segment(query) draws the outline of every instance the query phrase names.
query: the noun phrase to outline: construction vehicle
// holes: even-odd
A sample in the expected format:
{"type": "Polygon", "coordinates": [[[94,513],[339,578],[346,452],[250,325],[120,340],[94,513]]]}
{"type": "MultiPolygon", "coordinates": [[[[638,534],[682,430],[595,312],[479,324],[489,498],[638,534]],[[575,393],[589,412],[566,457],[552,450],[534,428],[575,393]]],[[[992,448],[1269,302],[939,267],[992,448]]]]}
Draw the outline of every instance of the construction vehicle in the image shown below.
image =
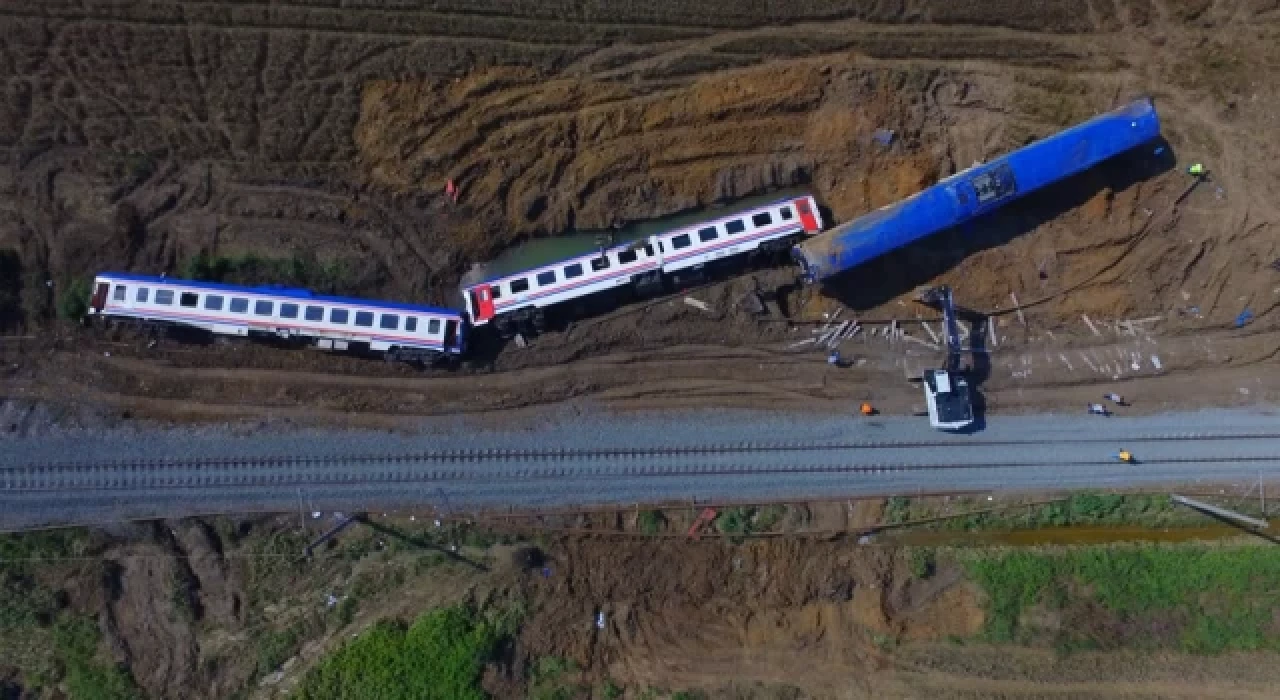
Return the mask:
{"type": "Polygon", "coordinates": [[[921,375],[931,427],[941,430],[962,430],[974,424],[974,412],[969,384],[961,365],[961,346],[954,303],[951,289],[947,285],[926,290],[916,298],[918,302],[938,309],[942,312],[945,338],[947,347],[947,358],[943,369],[926,369],[921,375]]]}

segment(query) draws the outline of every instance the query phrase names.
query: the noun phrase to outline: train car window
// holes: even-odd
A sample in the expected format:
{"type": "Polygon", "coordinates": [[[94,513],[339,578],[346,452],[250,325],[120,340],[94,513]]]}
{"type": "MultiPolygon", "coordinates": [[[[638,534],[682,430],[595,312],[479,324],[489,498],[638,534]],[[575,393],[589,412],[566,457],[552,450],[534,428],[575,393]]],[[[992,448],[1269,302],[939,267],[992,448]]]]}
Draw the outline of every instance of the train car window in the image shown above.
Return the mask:
{"type": "Polygon", "coordinates": [[[556,279],[555,272],[553,271],[545,271],[538,274],[536,279],[540,286],[547,286],[555,283],[556,279]]]}
{"type": "Polygon", "coordinates": [[[713,226],[698,230],[698,234],[700,241],[705,242],[715,240],[719,235],[715,227],[713,226]]]}
{"type": "Polygon", "coordinates": [[[114,290],[113,296],[113,300],[118,301],[126,301],[126,287],[122,285],[117,285],[114,290]]]}
{"type": "Polygon", "coordinates": [[[406,317],[405,322],[405,332],[411,332],[416,333],[417,329],[417,317],[406,317]]]}
{"type": "Polygon", "coordinates": [[[637,260],[639,254],[634,250],[627,250],[618,253],[618,258],[619,264],[628,264],[637,260]]]}
{"type": "Polygon", "coordinates": [[[495,300],[501,298],[502,295],[501,286],[499,283],[490,287],[491,299],[495,300]]]}
{"type": "Polygon", "coordinates": [[[147,302],[149,295],[149,288],[143,287],[139,287],[136,292],[135,301],[138,302],[147,302]]]}
{"type": "Polygon", "coordinates": [[[581,263],[575,263],[564,268],[564,274],[565,278],[574,278],[582,276],[583,272],[583,267],[581,263]]]}
{"type": "Polygon", "coordinates": [[[206,295],[204,306],[205,310],[221,311],[222,307],[223,307],[224,297],[220,295],[206,295]]]}
{"type": "Polygon", "coordinates": [[[373,312],[359,311],[355,315],[355,325],[363,327],[371,327],[373,324],[373,312]]]}
{"type": "Polygon", "coordinates": [[[607,256],[602,256],[597,258],[593,258],[590,262],[593,271],[599,271],[607,269],[611,266],[611,263],[607,256]]]}
{"type": "Polygon", "coordinates": [[[282,303],[280,310],[280,315],[282,318],[295,319],[298,317],[299,307],[297,304],[287,303],[282,303]]]}
{"type": "Polygon", "coordinates": [[[655,253],[652,244],[646,244],[643,249],[648,257],[653,257],[655,253]]]}
{"type": "Polygon", "coordinates": [[[197,293],[185,292],[180,294],[179,299],[179,305],[188,308],[195,308],[198,306],[199,296],[197,293]]]}
{"type": "Polygon", "coordinates": [[[272,315],[274,308],[274,303],[270,301],[259,300],[255,302],[254,311],[255,315],[266,316],[272,315]]]}
{"type": "Polygon", "coordinates": [[[348,310],[335,308],[330,310],[330,323],[339,324],[345,324],[348,322],[349,314],[348,310]]]}
{"type": "Polygon", "coordinates": [[[516,294],[524,292],[529,289],[529,283],[527,278],[519,278],[521,279],[512,280],[510,283],[512,293],[516,294]]]}
{"type": "Polygon", "coordinates": [[[305,320],[310,321],[323,321],[324,313],[324,307],[318,306],[307,306],[304,313],[305,320]]]}
{"type": "Polygon", "coordinates": [[[761,227],[766,226],[772,223],[772,216],[767,212],[762,212],[752,216],[752,223],[757,227],[761,227]]]}
{"type": "Polygon", "coordinates": [[[384,314],[380,318],[379,325],[380,329],[395,330],[399,329],[399,316],[392,314],[384,314]]]}
{"type": "Polygon", "coordinates": [[[246,313],[248,309],[248,299],[244,298],[231,298],[229,306],[229,311],[236,313],[246,313]]]}
{"type": "Polygon", "coordinates": [[[665,246],[662,241],[658,241],[658,250],[661,252],[665,253],[665,246]]]}
{"type": "Polygon", "coordinates": [[[691,239],[689,234],[682,234],[672,239],[673,248],[678,249],[689,247],[691,244],[691,239]]]}
{"type": "Polygon", "coordinates": [[[441,323],[439,319],[431,319],[428,324],[428,334],[433,335],[439,333],[441,323]]]}
{"type": "Polygon", "coordinates": [[[790,207],[784,206],[779,211],[781,220],[788,221],[792,219],[793,215],[792,211],[790,207]]]}
{"type": "Polygon", "coordinates": [[[155,298],[155,303],[161,305],[172,305],[174,293],[172,290],[157,290],[155,298]]]}
{"type": "Polygon", "coordinates": [[[731,235],[745,231],[745,223],[739,219],[737,220],[730,221],[725,224],[726,232],[731,235]]]}

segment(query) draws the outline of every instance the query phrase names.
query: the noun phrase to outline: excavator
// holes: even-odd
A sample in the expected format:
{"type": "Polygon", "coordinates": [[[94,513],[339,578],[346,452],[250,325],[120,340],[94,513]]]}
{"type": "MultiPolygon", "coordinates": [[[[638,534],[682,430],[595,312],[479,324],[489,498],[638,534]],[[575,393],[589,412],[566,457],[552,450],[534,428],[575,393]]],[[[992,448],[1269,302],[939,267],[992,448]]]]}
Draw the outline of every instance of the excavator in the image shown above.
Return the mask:
{"type": "Polygon", "coordinates": [[[924,290],[915,301],[940,310],[943,315],[944,332],[947,348],[947,358],[943,369],[925,369],[921,376],[930,424],[936,429],[947,431],[963,430],[974,423],[974,414],[969,384],[961,365],[961,355],[962,349],[959,337],[956,311],[951,290],[947,285],[924,290]]]}

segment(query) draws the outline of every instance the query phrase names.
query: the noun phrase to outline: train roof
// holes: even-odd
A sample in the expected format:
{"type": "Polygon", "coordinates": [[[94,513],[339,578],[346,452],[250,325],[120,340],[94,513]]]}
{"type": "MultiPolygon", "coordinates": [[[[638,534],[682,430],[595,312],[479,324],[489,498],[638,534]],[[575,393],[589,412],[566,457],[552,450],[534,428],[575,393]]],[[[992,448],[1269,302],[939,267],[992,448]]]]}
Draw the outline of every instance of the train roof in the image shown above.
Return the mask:
{"type": "Polygon", "coordinates": [[[596,239],[604,238],[611,239],[602,247],[605,252],[628,248],[636,242],[654,235],[663,235],[732,217],[755,209],[776,205],[799,198],[813,196],[810,191],[798,188],[788,188],[783,190],[741,199],[717,208],[701,208],[654,220],[637,222],[617,230],[592,230],[557,236],[536,239],[509,249],[493,260],[475,266],[463,275],[460,286],[464,288],[518,275],[586,256],[602,250],[596,239]]]}
{"type": "Polygon", "coordinates": [[[97,276],[118,280],[202,290],[265,295],[325,303],[332,303],[404,311],[459,316],[459,310],[438,307],[346,297],[319,295],[307,289],[278,286],[244,286],[157,276],[110,272],[102,272],[97,276]]]}

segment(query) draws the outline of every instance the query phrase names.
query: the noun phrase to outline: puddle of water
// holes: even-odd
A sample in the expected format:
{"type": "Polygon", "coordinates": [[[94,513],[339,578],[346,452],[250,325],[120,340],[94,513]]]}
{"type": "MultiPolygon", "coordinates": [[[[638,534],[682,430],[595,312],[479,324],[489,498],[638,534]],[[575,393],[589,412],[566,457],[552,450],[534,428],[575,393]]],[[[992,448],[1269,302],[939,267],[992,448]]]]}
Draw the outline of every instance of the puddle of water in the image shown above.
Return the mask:
{"type": "Polygon", "coordinates": [[[509,249],[493,260],[479,266],[468,273],[465,279],[481,279],[492,276],[504,276],[549,264],[567,258],[583,255],[601,248],[628,243],[656,234],[689,226],[713,218],[725,216],[789,197],[807,194],[809,190],[801,188],[789,188],[761,195],[740,199],[724,205],[714,205],[660,218],[631,223],[616,229],[576,231],[550,237],[533,239],[509,249]]]}
{"type": "MultiPolygon", "coordinates": [[[[955,531],[920,530],[887,531],[873,537],[873,543],[915,546],[1028,546],[1051,545],[1088,545],[1127,542],[1166,542],[1173,543],[1217,540],[1250,535],[1248,531],[1224,525],[1207,525],[1190,527],[1152,528],[1137,526],[1084,526],[1007,531],[979,531],[975,532],[955,531]]],[[[1262,533],[1272,537],[1280,536],[1280,530],[1274,527],[1262,533]]]]}

